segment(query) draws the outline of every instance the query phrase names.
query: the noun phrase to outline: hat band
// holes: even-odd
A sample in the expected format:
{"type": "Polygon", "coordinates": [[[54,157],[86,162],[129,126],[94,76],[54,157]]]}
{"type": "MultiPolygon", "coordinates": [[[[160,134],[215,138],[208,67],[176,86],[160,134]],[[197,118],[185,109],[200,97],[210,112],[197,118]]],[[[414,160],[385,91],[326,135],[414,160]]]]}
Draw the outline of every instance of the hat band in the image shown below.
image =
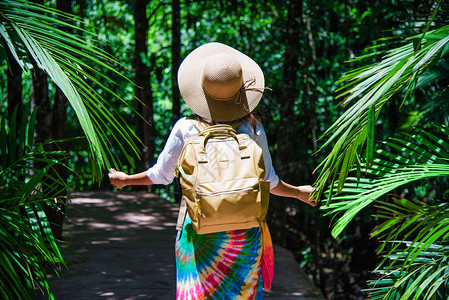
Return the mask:
{"type": "Polygon", "coordinates": [[[225,98],[217,97],[208,92],[206,88],[202,85],[204,93],[209,97],[215,100],[222,101],[229,101],[234,99],[239,95],[241,87],[237,93],[232,96],[225,98]]]}
{"type": "Polygon", "coordinates": [[[256,80],[254,77],[247,80],[243,83],[241,88],[240,88],[236,94],[230,97],[224,98],[217,97],[209,93],[205,87],[203,85],[203,90],[207,96],[208,96],[215,100],[222,101],[227,101],[234,100],[235,104],[239,105],[243,103],[243,107],[249,112],[249,109],[242,100],[244,97],[243,93],[247,91],[257,91],[261,93],[263,93],[265,89],[267,89],[271,90],[271,88],[267,87],[261,87],[263,88],[255,87],[250,87],[255,84],[256,80]]]}

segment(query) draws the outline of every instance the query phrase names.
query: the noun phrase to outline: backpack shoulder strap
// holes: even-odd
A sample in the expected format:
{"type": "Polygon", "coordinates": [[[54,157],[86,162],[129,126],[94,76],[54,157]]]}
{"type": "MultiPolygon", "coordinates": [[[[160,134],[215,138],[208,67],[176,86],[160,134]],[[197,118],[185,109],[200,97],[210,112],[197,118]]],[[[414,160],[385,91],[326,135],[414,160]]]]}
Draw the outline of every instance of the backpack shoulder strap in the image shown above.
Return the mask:
{"type": "Polygon", "coordinates": [[[177,220],[176,230],[181,231],[186,217],[187,209],[187,205],[186,200],[182,197],[180,205],[180,207],[177,220]]]}
{"type": "Polygon", "coordinates": [[[234,130],[236,134],[239,127],[243,122],[243,120],[241,119],[233,121],[229,123],[222,123],[214,125],[211,125],[205,122],[200,121],[198,118],[194,117],[187,117],[187,119],[191,121],[195,127],[196,128],[197,128],[200,133],[210,127],[225,126],[230,126],[234,130]]]}
{"type": "Polygon", "coordinates": [[[227,124],[216,124],[218,125],[213,125],[208,127],[201,131],[202,132],[198,135],[206,135],[213,132],[230,132],[235,134],[237,133],[236,130],[229,125],[227,124]]]}

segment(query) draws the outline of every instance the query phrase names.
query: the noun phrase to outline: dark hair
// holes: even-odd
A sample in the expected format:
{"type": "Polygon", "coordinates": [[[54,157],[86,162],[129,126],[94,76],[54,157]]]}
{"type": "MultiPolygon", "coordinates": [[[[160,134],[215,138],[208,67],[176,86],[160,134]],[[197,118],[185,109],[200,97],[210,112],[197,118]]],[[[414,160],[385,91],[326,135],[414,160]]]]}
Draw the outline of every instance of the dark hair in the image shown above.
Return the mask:
{"type": "MultiPolygon", "coordinates": [[[[239,125],[247,120],[249,120],[252,126],[253,131],[257,136],[257,121],[259,120],[260,123],[260,119],[256,117],[253,113],[250,113],[242,118],[234,121],[228,122],[223,122],[226,124],[233,125],[237,124],[239,125]]],[[[210,126],[211,126],[218,124],[214,121],[209,120],[197,115],[196,115],[195,119],[200,122],[201,122],[210,126]]]]}

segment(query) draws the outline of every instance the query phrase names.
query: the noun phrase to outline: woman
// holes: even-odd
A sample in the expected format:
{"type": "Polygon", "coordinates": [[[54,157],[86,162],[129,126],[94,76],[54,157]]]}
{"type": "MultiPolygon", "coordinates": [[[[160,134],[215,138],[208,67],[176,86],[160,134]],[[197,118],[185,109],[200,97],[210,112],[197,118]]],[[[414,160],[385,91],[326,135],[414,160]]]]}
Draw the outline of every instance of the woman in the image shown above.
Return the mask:
{"type": "MultiPolygon", "coordinates": [[[[174,126],[163,150],[159,156],[156,164],[146,171],[138,174],[130,175],[111,169],[109,175],[110,181],[116,189],[129,185],[167,184],[172,182],[177,161],[187,138],[197,135],[203,127],[218,123],[232,124],[239,133],[247,133],[262,149],[266,170],[264,179],[270,181],[270,193],[275,195],[296,198],[315,207],[315,202],[309,199],[313,189],[310,185],[300,186],[293,186],[280,180],[274,171],[264,129],[260,123],[251,114],[259,102],[265,89],[263,72],[252,59],[235,49],[220,43],[208,43],[196,49],[185,58],[178,71],[178,83],[182,97],[191,110],[199,116],[196,121],[182,117],[174,126]]],[[[266,224],[254,228],[207,234],[196,234],[187,215],[182,228],[176,239],[177,299],[261,299],[263,285],[269,290],[272,276],[272,248],[266,224]]]]}

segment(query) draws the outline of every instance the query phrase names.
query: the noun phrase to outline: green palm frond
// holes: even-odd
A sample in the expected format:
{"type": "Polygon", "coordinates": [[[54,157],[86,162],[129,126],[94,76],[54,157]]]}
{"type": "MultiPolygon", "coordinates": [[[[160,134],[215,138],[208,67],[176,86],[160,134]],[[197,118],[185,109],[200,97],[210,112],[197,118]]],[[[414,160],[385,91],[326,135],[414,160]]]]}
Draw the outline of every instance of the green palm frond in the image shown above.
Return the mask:
{"type": "Polygon", "coordinates": [[[62,195],[61,191],[69,188],[53,169],[57,166],[64,166],[65,153],[60,151],[43,151],[33,146],[33,139],[36,110],[29,114],[30,104],[24,106],[22,120],[16,123],[17,107],[14,111],[11,122],[4,116],[0,116],[0,242],[0,299],[34,299],[37,288],[43,290],[51,300],[52,296],[47,282],[46,273],[47,267],[51,266],[55,269],[65,262],[53,235],[43,207],[44,204],[51,207],[57,208],[56,203],[63,203],[61,196],[57,197],[53,195],[62,195]]]}
{"type": "Polygon", "coordinates": [[[353,103],[333,124],[324,135],[331,135],[322,147],[326,146],[335,141],[335,145],[330,153],[317,169],[322,170],[316,182],[318,193],[322,192],[330,180],[332,190],[328,203],[330,202],[334,188],[338,191],[342,190],[350,170],[358,163],[358,159],[362,154],[363,149],[367,149],[365,155],[367,164],[372,163],[374,151],[374,125],[384,105],[388,102],[390,98],[400,90],[404,92],[404,101],[411,92],[416,89],[417,79],[424,73],[432,68],[442,57],[446,56],[449,50],[449,26],[442,27],[407,39],[407,43],[401,46],[385,52],[375,53],[384,55],[382,61],[351,71],[341,78],[339,82],[349,82],[337,91],[339,98],[343,98],[342,105],[346,106],[353,103]]]}
{"type": "Polygon", "coordinates": [[[436,205],[430,205],[416,200],[394,199],[393,203],[381,202],[377,205],[381,210],[376,216],[385,221],[371,234],[382,240],[382,244],[378,251],[383,254],[384,259],[375,272],[380,276],[380,280],[370,281],[370,299],[442,299],[449,291],[448,285],[449,281],[449,221],[448,204],[436,205]]]}
{"type": "MultiPolygon", "coordinates": [[[[114,97],[123,101],[109,86],[103,84],[101,79],[114,84],[101,70],[105,70],[122,78],[128,80],[111,66],[118,63],[105,52],[75,35],[67,33],[61,30],[61,26],[79,29],[68,22],[73,17],[59,13],[55,10],[23,0],[0,0],[0,41],[3,47],[8,47],[18,63],[25,69],[32,69],[33,64],[45,71],[57,86],[63,91],[76,115],[88,141],[93,157],[93,176],[97,179],[102,177],[101,169],[113,165],[120,165],[120,162],[109,149],[111,141],[106,138],[104,127],[115,132],[112,136],[118,146],[123,148],[123,139],[130,146],[135,155],[138,155],[138,148],[134,142],[137,138],[132,130],[126,126],[118,113],[111,115],[116,110],[108,104],[104,97],[114,97]],[[105,94],[100,94],[92,89],[93,85],[98,86],[105,94]]],[[[132,163],[131,157],[127,156],[132,163]]]]}
{"type": "Polygon", "coordinates": [[[333,236],[338,236],[353,218],[364,208],[371,204],[380,197],[399,187],[409,183],[429,178],[449,175],[449,127],[434,124],[435,134],[421,129],[416,129],[417,134],[403,134],[402,138],[392,138],[382,143],[376,151],[376,156],[371,165],[362,165],[357,172],[367,174],[366,178],[348,177],[346,182],[339,195],[333,197],[333,202],[322,209],[329,210],[328,214],[344,213],[337,221],[332,231],[333,236]]]}

